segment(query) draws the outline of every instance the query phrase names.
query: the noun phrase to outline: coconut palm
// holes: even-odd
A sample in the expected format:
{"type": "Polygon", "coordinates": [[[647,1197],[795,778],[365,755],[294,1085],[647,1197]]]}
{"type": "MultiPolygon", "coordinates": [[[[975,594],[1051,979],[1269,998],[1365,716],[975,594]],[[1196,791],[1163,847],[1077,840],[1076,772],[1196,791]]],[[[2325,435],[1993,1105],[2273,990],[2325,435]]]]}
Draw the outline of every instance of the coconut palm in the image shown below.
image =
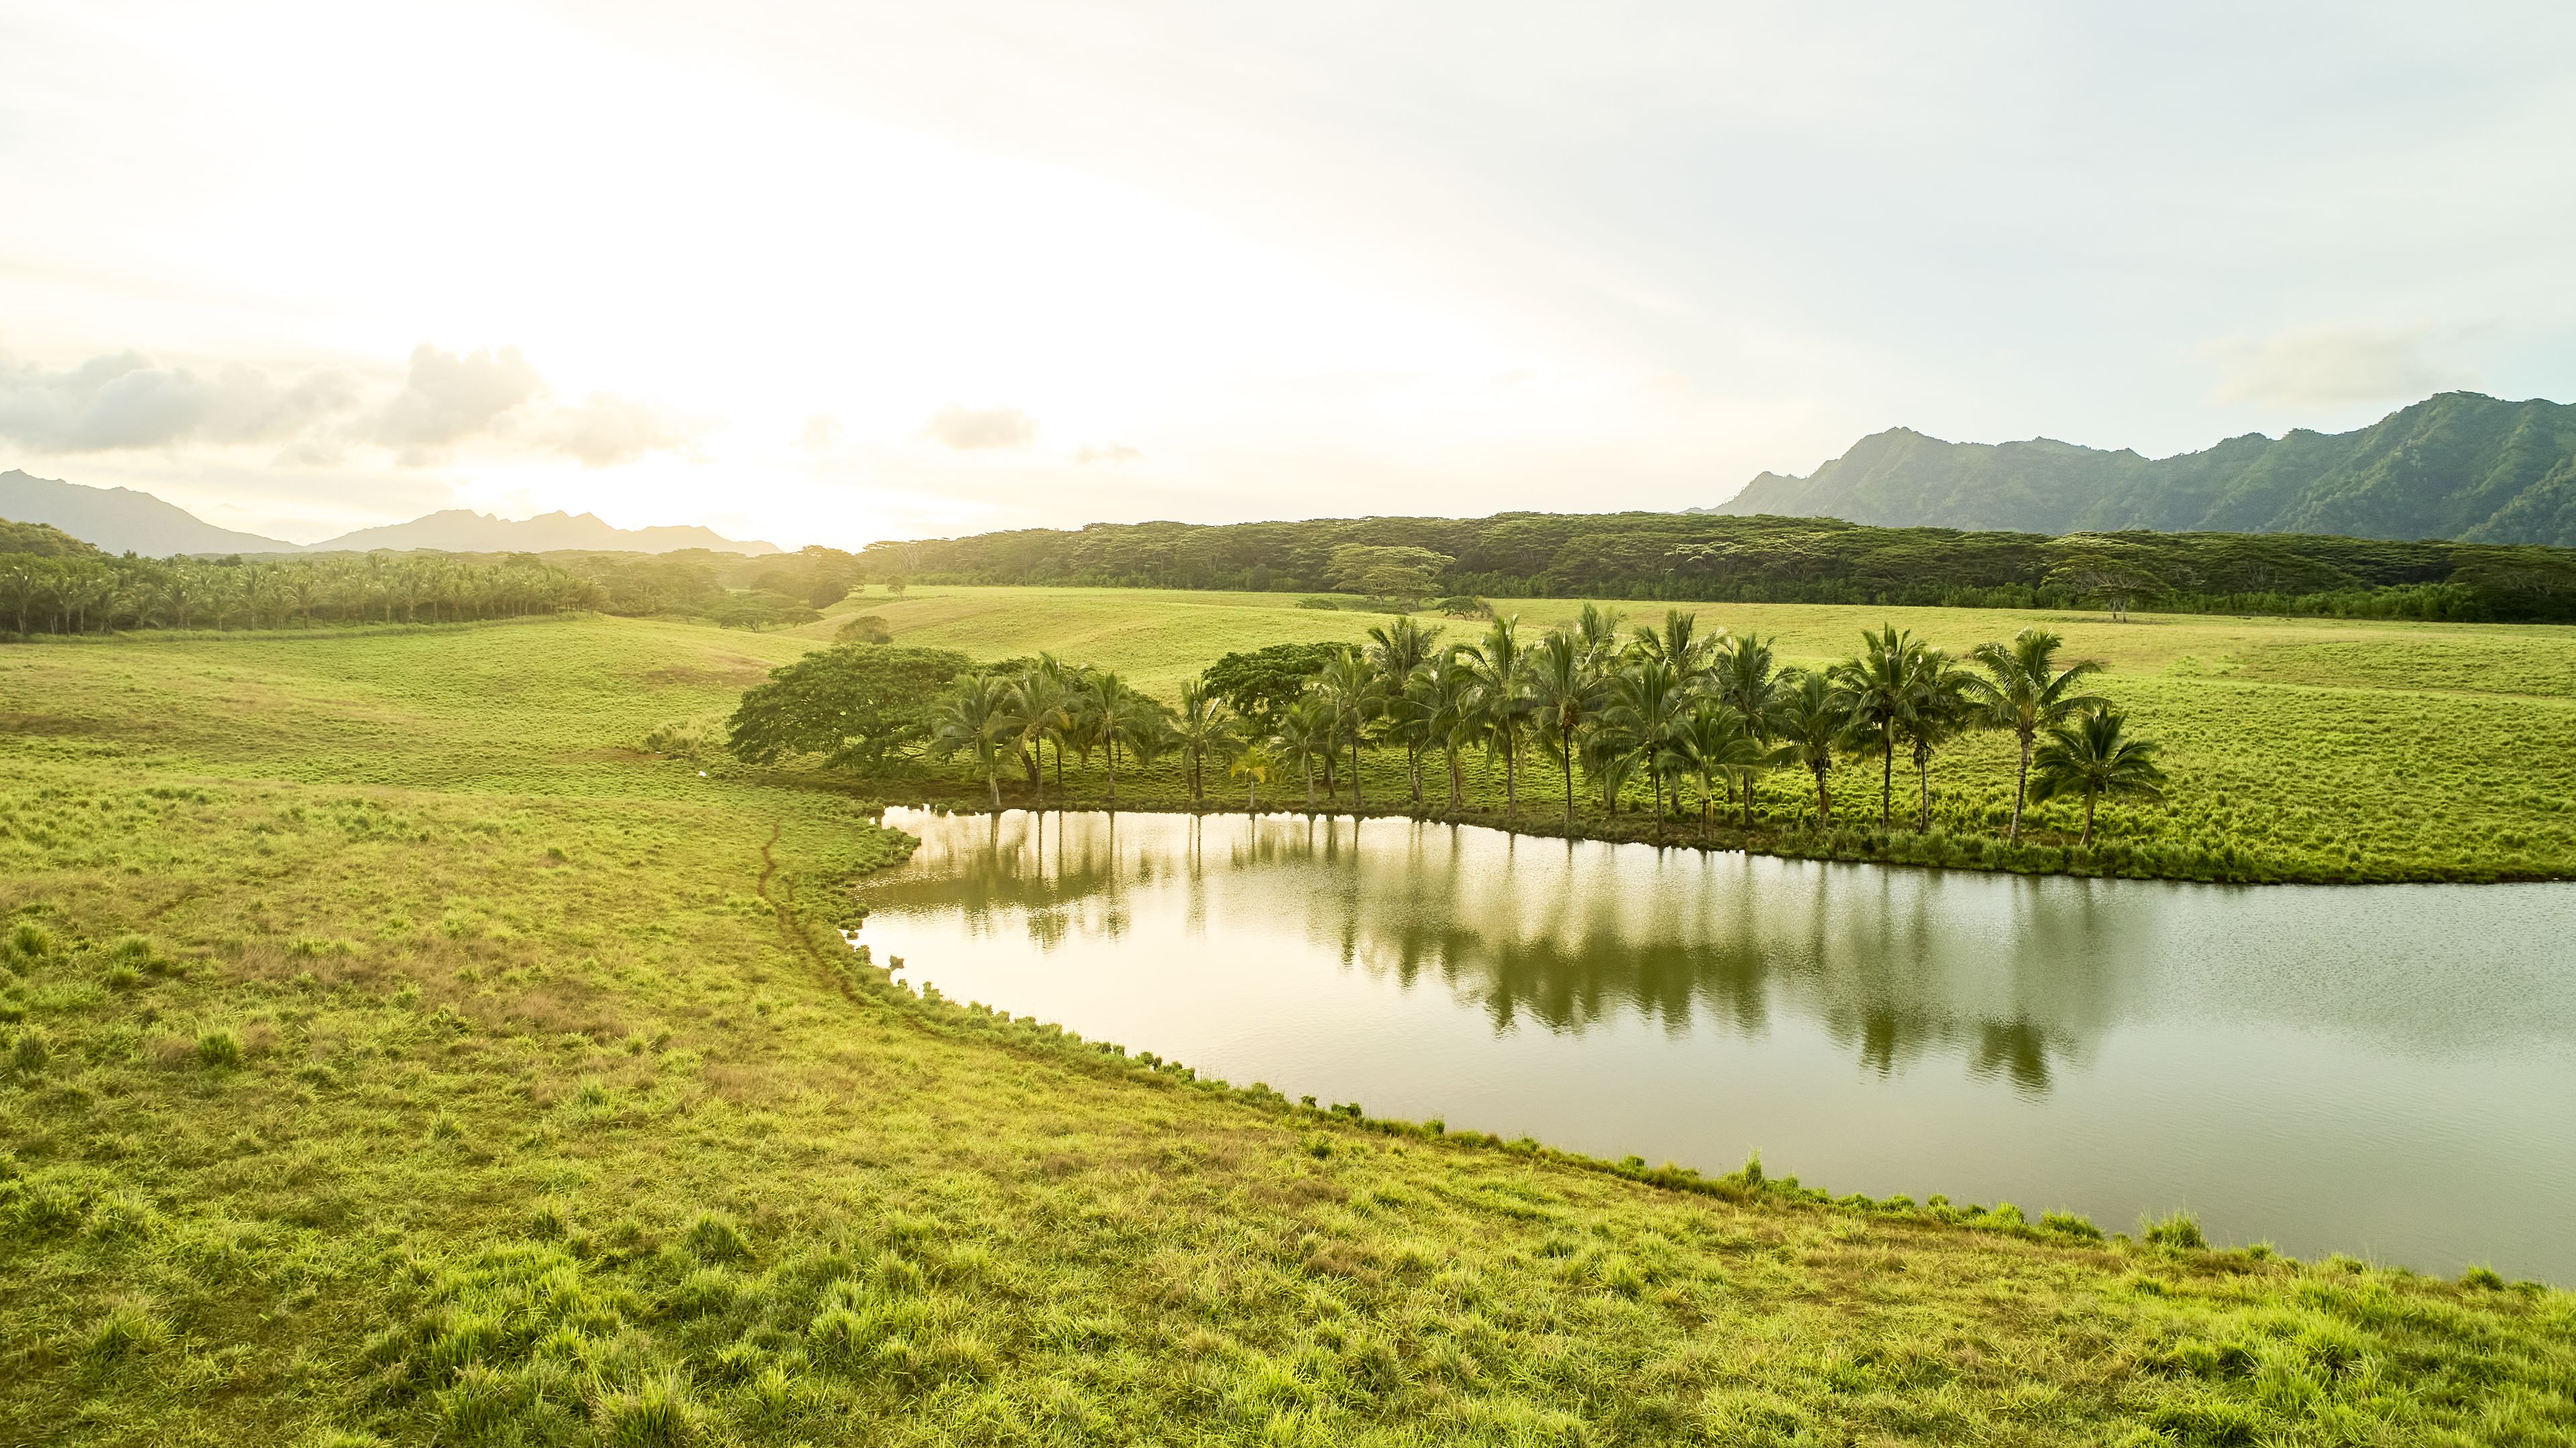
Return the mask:
{"type": "Polygon", "coordinates": [[[1074,697],[1061,667],[1049,656],[1041,653],[1038,663],[1022,673],[1014,682],[1012,705],[1010,712],[1011,731],[1022,758],[1028,762],[1031,780],[1036,787],[1038,808],[1044,808],[1044,747],[1051,742],[1056,748],[1059,784],[1064,740],[1073,723],[1074,697]]]}
{"type": "Polygon", "coordinates": [[[1107,748],[1107,800],[1111,807],[1115,806],[1119,747],[1124,742],[1142,756],[1151,754],[1154,736],[1162,722],[1158,705],[1131,687],[1116,673],[1104,671],[1089,682],[1086,714],[1090,737],[1107,748]]]}
{"type": "Polygon", "coordinates": [[[1853,714],[1850,700],[1826,673],[1793,669],[1784,673],[1782,690],[1771,717],[1771,736],[1780,742],[1779,762],[1804,768],[1813,776],[1817,797],[1819,827],[1831,825],[1829,775],[1835,754],[1851,747],[1854,741],[1851,729],[1853,714]]]}
{"type": "Polygon", "coordinates": [[[1517,642],[1518,615],[1495,618],[1479,643],[1465,650],[1465,658],[1478,684],[1482,731],[1502,758],[1505,766],[1507,815],[1517,815],[1517,773],[1521,734],[1533,708],[1525,683],[1529,652],[1517,642]]]}
{"type": "Polygon", "coordinates": [[[1574,820],[1573,759],[1576,736],[1591,719],[1600,690],[1585,666],[1584,646],[1576,635],[1558,630],[1545,636],[1529,655],[1524,671],[1524,687],[1542,736],[1555,742],[1563,775],[1566,825],[1570,828],[1574,820]]]}
{"type": "Polygon", "coordinates": [[[1408,778],[1413,804],[1421,804],[1420,757],[1425,744],[1419,722],[1405,705],[1407,687],[1413,678],[1440,651],[1439,640],[1444,630],[1438,626],[1424,626],[1408,615],[1396,615],[1383,625],[1371,625],[1366,633],[1371,642],[1365,652],[1387,704],[1386,715],[1392,732],[1406,748],[1408,778]]]}
{"type": "Polygon", "coordinates": [[[1622,670],[1612,681],[1612,705],[1605,715],[1605,729],[1619,734],[1649,773],[1658,825],[1664,818],[1665,751],[1687,717],[1691,701],[1679,668],[1661,659],[1647,659],[1622,670]]]}
{"type": "Polygon", "coordinates": [[[2079,847],[2089,847],[2093,838],[2097,803],[2104,798],[2129,797],[2160,800],[2165,776],[2154,760],[2161,747],[2153,740],[2127,734],[2124,715],[2107,707],[2092,708],[2051,729],[2046,742],[2036,749],[2033,799],[2043,801],[2063,795],[2076,795],[2084,800],[2084,821],[2079,847]]]}
{"type": "Polygon", "coordinates": [[[1280,727],[1271,742],[1280,764],[1297,768],[1302,772],[1307,805],[1311,811],[1315,804],[1314,772],[1317,758],[1328,756],[1334,745],[1334,721],[1330,704],[1309,692],[1282,713],[1280,727]]]}
{"type": "Polygon", "coordinates": [[[2021,630],[2008,644],[1986,643],[1973,650],[1971,660],[1985,675],[1972,681],[1971,691],[1988,725],[2013,732],[2019,747],[2015,801],[2007,838],[2016,842],[2026,802],[2036,739],[2081,710],[2107,708],[2109,702],[2096,695],[2076,693],[2077,686],[2104,666],[2085,660],[2058,671],[2054,657],[2064,640],[2054,632],[2037,626],[2021,630]]]}
{"type": "Polygon", "coordinates": [[[1621,611],[1586,602],[1581,609],[1574,630],[1587,672],[1596,679],[1606,676],[1616,667],[1622,648],[1620,629],[1625,616],[1621,611]]]}
{"type": "MultiPolygon", "coordinates": [[[[1449,811],[1455,813],[1462,805],[1463,783],[1461,752],[1475,741],[1481,722],[1481,680],[1461,649],[1442,650],[1414,675],[1407,692],[1406,718],[1424,750],[1435,746],[1442,751],[1447,774],[1449,811]]],[[[1419,781],[1416,777],[1416,797],[1419,801],[1419,781]]]]}
{"type": "Polygon", "coordinates": [[[1377,711],[1384,698],[1377,674],[1358,650],[1347,650],[1327,663],[1317,675],[1314,686],[1321,697],[1332,703],[1337,737],[1348,745],[1349,771],[1355,809],[1364,804],[1360,774],[1361,731],[1368,720],[1377,711]]]}
{"type": "Polygon", "coordinates": [[[1230,770],[1232,777],[1247,783],[1247,810],[1258,813],[1258,787],[1274,778],[1278,765],[1277,758],[1266,743],[1252,743],[1239,751],[1232,760],[1230,770]]]}
{"type": "Polygon", "coordinates": [[[1640,625],[1633,632],[1630,652],[1640,658],[1662,662],[1674,668],[1688,685],[1696,687],[1722,641],[1722,637],[1700,637],[1696,629],[1696,615],[1669,607],[1660,629],[1640,625]]]}
{"type": "Polygon", "coordinates": [[[1979,716],[1974,694],[1975,676],[1962,668],[1943,649],[1925,648],[1917,654],[1907,682],[1907,705],[1899,730],[1900,740],[1907,745],[1918,776],[1918,830],[1928,831],[1931,826],[1928,766],[1934,750],[1977,724],[1979,716]]]}
{"type": "Polygon", "coordinates": [[[1702,834],[1710,825],[1713,794],[1722,780],[1731,788],[1735,780],[1744,779],[1748,828],[1751,797],[1750,773],[1766,767],[1772,754],[1753,733],[1744,717],[1736,709],[1702,696],[1668,745],[1675,773],[1695,776],[1700,786],[1702,834]]]}
{"type": "Polygon", "coordinates": [[[1862,652],[1833,669],[1834,680],[1849,701],[1853,731],[1866,736],[1882,757],[1882,829],[1890,825],[1892,810],[1892,769],[1896,746],[1907,726],[1906,717],[1913,701],[1909,686],[1925,647],[1910,634],[1887,624],[1876,632],[1864,631],[1862,652]]]}
{"type": "Polygon", "coordinates": [[[938,701],[933,710],[931,739],[934,753],[944,756],[963,751],[971,755],[977,768],[986,781],[994,809],[1001,809],[998,776],[1004,744],[1012,719],[1012,687],[1007,680],[979,672],[959,678],[952,693],[938,701]]]}
{"type": "Polygon", "coordinates": [[[1210,756],[1222,757],[1236,741],[1229,706],[1209,692],[1203,680],[1193,679],[1184,685],[1179,713],[1171,727],[1171,740],[1185,755],[1185,771],[1193,803],[1203,802],[1204,764],[1210,756]]]}

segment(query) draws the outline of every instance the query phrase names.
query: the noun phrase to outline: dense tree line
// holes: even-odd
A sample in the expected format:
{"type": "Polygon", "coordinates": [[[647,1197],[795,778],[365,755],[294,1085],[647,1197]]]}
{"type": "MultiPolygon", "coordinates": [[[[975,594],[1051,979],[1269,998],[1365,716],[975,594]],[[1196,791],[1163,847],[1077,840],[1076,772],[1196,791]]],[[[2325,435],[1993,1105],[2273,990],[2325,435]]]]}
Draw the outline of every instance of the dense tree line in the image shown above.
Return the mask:
{"type": "Polygon", "coordinates": [[[1068,753],[1105,761],[1108,799],[1116,803],[1120,764],[1175,758],[1192,802],[1203,801],[1220,773],[1257,810],[1263,788],[1298,791],[1309,808],[1329,803],[1457,814],[1465,805],[1467,759],[1479,753],[1502,771],[1506,815],[1519,815],[1528,790],[1555,792],[1570,830],[1580,795],[1615,817],[1641,790],[1658,825],[1694,816],[1705,829],[1723,805],[1753,827],[1756,789],[1773,774],[1800,780],[1819,828],[1837,822],[1832,765],[1857,756],[1879,766],[1878,826],[1898,823],[1897,771],[1909,773],[1911,826],[1931,828],[1930,760],[1969,731],[2002,730],[2017,742],[2014,803],[2005,839],[2018,842],[2025,804],[2062,796],[2082,801],[2086,846],[2103,799],[2160,796],[2159,748],[2084,684],[2098,665],[2059,663],[2060,637],[2037,627],[1955,657],[1890,626],[1867,635],[1853,657],[1823,670],[1778,665],[1768,639],[1700,634],[1695,615],[1671,608],[1658,626],[1629,628],[1619,611],[1588,604],[1576,622],[1532,638],[1511,615],[1492,619],[1473,641],[1447,641],[1443,628],[1400,614],[1370,629],[1368,646],[1287,645],[1220,658],[1169,704],[1140,693],[1118,675],[1044,656],[977,668],[950,651],[853,643],[807,657],[746,694],[729,727],[732,751],[758,764],[806,755],[834,768],[876,769],[903,755],[966,761],[998,809],[1005,777],[1022,780],[1041,809],[1068,753]],[[1401,760],[1402,799],[1367,799],[1361,762],[1372,750],[1401,760]]]}
{"type": "Polygon", "coordinates": [[[638,616],[681,616],[752,629],[809,622],[858,584],[860,566],[855,554],[823,547],[758,559],[696,550],[661,555],[576,553],[485,555],[391,552],[155,559],[107,555],[48,526],[0,521],[0,632],[28,635],[147,629],[254,629],[366,623],[437,623],[586,611],[638,616]]]}
{"type": "Polygon", "coordinates": [[[872,544],[858,555],[869,577],[984,584],[1068,584],[1369,594],[1403,567],[1387,550],[1417,550],[1420,595],[1563,596],[1680,601],[2056,607],[2085,603],[2182,611],[2521,621],[2576,619],[2576,549],[2438,542],[2400,542],[2285,534],[2183,533],[2043,534],[1867,527],[1827,519],[1651,513],[1580,515],[1513,513],[1479,519],[1375,518],[1201,526],[1166,522],[993,533],[956,539],[872,544]]]}

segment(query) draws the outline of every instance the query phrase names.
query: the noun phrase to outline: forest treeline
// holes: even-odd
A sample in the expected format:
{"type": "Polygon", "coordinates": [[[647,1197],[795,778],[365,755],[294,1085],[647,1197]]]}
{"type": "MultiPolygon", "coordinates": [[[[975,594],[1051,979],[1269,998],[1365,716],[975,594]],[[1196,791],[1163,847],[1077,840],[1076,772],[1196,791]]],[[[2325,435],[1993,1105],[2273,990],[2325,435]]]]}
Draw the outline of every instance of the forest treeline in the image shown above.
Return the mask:
{"type": "Polygon", "coordinates": [[[1436,594],[1689,601],[2005,607],[2131,606],[2162,611],[2501,621],[2576,621],[2576,549],[2435,541],[2403,542],[2289,534],[2182,533],[2038,534],[1860,526],[1831,519],[1653,513],[1583,515],[1510,513],[1479,519],[1385,517],[1210,525],[1161,522],[999,532],[945,540],[873,543],[857,555],[868,577],[979,584],[1052,584],[1364,594],[1345,565],[1351,548],[1422,549],[1431,557],[1426,586],[1436,594]]]}
{"type": "Polygon", "coordinates": [[[820,608],[844,597],[861,577],[855,554],[816,546],[797,554],[752,557],[698,550],[662,554],[578,553],[482,555],[421,552],[157,559],[108,555],[49,526],[0,521],[0,631],[22,636],[141,629],[283,628],[327,624],[439,623],[576,612],[701,618],[722,625],[758,628],[812,622],[820,608]]]}

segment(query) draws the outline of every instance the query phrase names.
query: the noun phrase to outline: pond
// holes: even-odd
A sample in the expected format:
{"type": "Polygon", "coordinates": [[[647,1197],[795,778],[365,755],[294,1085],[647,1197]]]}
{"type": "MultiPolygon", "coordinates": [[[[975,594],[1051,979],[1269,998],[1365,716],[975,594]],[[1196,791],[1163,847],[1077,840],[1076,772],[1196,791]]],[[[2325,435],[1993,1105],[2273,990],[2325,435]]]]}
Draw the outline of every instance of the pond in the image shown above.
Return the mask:
{"type": "Polygon", "coordinates": [[[2174,1208],[2197,1212],[2212,1240],[2317,1256],[2336,1251],[2447,1274],[2475,1261],[2512,1275],[2576,1284],[2576,885],[2229,887],[1917,870],[1549,839],[1409,820],[1084,813],[945,815],[895,808],[885,821],[924,840],[911,862],[870,882],[863,939],[914,983],[1188,1063],[1205,1075],[1595,1154],[1729,1171],[1758,1149],[1768,1171],[1836,1191],[2080,1211],[2111,1231],[2174,1208]]]}

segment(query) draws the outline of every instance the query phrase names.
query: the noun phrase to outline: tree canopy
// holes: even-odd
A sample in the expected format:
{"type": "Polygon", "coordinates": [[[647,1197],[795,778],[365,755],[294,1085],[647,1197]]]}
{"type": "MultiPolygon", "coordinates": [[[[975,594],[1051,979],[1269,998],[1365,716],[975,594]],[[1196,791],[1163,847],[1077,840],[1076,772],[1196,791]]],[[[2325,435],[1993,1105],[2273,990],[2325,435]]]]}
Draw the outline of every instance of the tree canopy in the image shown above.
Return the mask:
{"type": "Polygon", "coordinates": [[[934,701],[959,677],[975,667],[965,655],[948,650],[894,645],[850,644],[818,652],[771,671],[769,681],[747,691],[728,723],[728,745],[736,756],[755,763],[775,763],[793,756],[816,756],[824,768],[878,768],[895,753],[927,741],[932,733],[934,701]]]}

